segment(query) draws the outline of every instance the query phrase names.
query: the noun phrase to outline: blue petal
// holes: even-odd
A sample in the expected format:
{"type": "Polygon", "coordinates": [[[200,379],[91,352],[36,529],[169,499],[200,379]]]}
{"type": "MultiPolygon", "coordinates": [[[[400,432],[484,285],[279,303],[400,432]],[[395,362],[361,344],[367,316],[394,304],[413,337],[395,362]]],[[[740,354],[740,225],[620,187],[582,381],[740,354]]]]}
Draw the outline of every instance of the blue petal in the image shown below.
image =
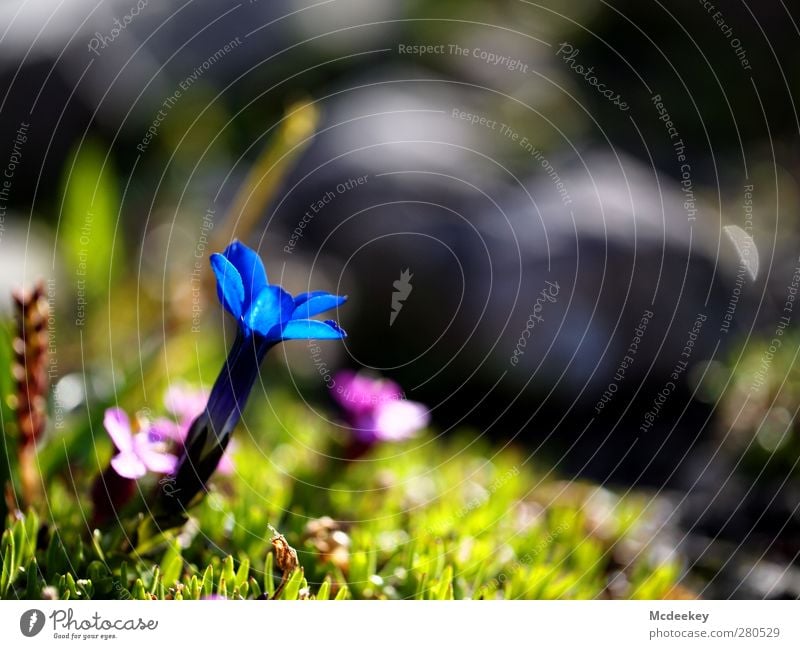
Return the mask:
{"type": "Polygon", "coordinates": [[[294,299],[296,307],[301,305],[313,297],[325,295],[329,295],[328,291],[314,291],[298,294],[294,299]]]}
{"type": "Polygon", "coordinates": [[[308,320],[301,319],[290,321],[283,329],[281,340],[302,339],[338,339],[346,337],[345,331],[335,322],[331,320],[325,321],[308,320]]]}
{"type": "Polygon", "coordinates": [[[256,252],[237,240],[234,240],[225,250],[223,254],[233,265],[238,271],[242,279],[244,290],[244,299],[245,311],[253,300],[268,284],[266,272],[262,260],[256,252]]]}
{"type": "Polygon", "coordinates": [[[292,315],[292,319],[306,319],[339,306],[347,300],[347,296],[338,296],[323,292],[317,292],[318,294],[307,299],[298,305],[297,298],[295,298],[295,308],[292,315]]]}
{"type": "Polygon", "coordinates": [[[216,276],[218,297],[224,308],[238,320],[242,314],[242,310],[245,294],[242,279],[238,271],[228,259],[222,255],[215,253],[210,256],[210,262],[213,270],[216,276]]]}
{"type": "Polygon", "coordinates": [[[288,321],[294,308],[294,302],[291,296],[279,286],[274,285],[264,287],[253,300],[245,316],[245,325],[263,336],[267,336],[274,327],[279,326],[288,321]]]}

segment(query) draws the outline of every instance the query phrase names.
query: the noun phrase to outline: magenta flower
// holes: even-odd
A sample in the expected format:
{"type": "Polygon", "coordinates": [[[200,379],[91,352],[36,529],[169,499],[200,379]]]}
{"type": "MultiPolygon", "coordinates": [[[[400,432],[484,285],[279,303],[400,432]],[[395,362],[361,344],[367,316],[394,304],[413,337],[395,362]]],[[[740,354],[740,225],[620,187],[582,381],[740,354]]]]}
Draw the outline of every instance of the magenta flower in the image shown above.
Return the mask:
{"type": "Polygon", "coordinates": [[[111,466],[119,476],[130,479],[139,479],[149,471],[165,474],[172,473],[177,465],[177,457],[167,452],[167,445],[162,437],[152,434],[149,429],[134,433],[129,419],[126,413],[120,408],[111,408],[106,410],[104,418],[104,426],[119,453],[111,459],[111,466]]]}
{"type": "Polygon", "coordinates": [[[346,418],[359,442],[368,445],[384,441],[400,441],[412,437],[429,423],[429,410],[420,403],[406,400],[399,385],[390,380],[371,377],[365,374],[344,370],[337,373],[331,392],[344,412],[346,418]]]}

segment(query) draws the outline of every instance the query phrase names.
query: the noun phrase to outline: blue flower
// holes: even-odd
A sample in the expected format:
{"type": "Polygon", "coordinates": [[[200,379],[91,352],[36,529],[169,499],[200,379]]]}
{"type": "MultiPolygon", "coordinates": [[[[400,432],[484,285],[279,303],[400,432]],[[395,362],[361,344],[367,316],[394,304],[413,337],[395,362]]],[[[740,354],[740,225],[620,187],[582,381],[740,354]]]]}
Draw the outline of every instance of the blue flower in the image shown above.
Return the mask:
{"type": "Polygon", "coordinates": [[[216,276],[218,296],[225,309],[236,319],[244,336],[254,335],[272,343],[295,339],[337,339],[345,337],[345,332],[332,320],[322,321],[310,320],[314,316],[337,307],[346,301],[346,297],[338,296],[322,291],[303,293],[294,298],[280,286],[269,284],[262,261],[254,251],[238,241],[233,241],[222,254],[215,253],[211,257],[210,262],[216,276]]]}
{"type": "Polygon", "coordinates": [[[238,333],[224,365],[213,386],[204,410],[192,423],[186,436],[183,452],[169,490],[162,502],[167,517],[185,508],[203,488],[216,469],[258,376],[261,362],[268,351],[282,341],[298,339],[339,339],[347,336],[336,322],[312,320],[313,316],[337,307],[345,302],[346,298],[321,291],[300,294],[294,298],[281,287],[269,284],[262,261],[254,251],[238,241],[233,241],[222,254],[212,254],[210,262],[216,276],[218,296],[223,307],[238,321],[238,333]]]}

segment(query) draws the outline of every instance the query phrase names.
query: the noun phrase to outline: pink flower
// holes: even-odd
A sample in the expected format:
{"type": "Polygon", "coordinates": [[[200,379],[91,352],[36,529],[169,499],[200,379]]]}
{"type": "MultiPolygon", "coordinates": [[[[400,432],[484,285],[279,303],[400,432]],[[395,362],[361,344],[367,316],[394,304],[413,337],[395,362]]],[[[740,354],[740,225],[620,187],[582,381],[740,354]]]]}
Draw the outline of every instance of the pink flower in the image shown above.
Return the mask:
{"type": "MultiPolygon", "coordinates": [[[[204,390],[191,388],[180,383],[169,387],[164,398],[165,408],[174,418],[163,417],[157,419],[151,424],[150,431],[152,435],[173,441],[182,448],[192,423],[206,409],[209,393],[204,390]]],[[[233,439],[219,461],[216,471],[227,476],[234,472],[234,466],[230,453],[236,448],[233,439]]]]}
{"type": "Polygon", "coordinates": [[[185,427],[188,427],[196,417],[200,415],[206,407],[209,395],[206,390],[189,388],[189,387],[181,384],[177,384],[169,387],[165,394],[164,401],[167,411],[174,415],[185,427]]]}
{"type": "Polygon", "coordinates": [[[419,403],[406,400],[399,385],[388,379],[373,378],[365,374],[344,370],[337,373],[331,393],[343,410],[359,442],[370,444],[382,441],[399,441],[412,437],[429,423],[429,412],[426,407],[419,403]]]}
{"type": "Polygon", "coordinates": [[[131,479],[137,479],[143,476],[149,471],[166,474],[173,472],[177,465],[177,457],[167,452],[163,439],[150,434],[149,430],[136,433],[132,431],[131,423],[126,413],[121,408],[111,408],[106,410],[104,418],[104,426],[118,451],[111,461],[111,466],[119,476],[131,479]]]}

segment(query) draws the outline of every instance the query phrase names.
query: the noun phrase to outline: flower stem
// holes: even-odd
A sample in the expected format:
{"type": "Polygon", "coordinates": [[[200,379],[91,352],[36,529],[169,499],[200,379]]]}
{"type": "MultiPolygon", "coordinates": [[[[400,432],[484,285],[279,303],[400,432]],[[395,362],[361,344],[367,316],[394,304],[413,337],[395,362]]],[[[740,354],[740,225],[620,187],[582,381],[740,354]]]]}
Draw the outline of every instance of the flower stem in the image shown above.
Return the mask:
{"type": "Polygon", "coordinates": [[[250,393],[259,373],[260,364],[267,352],[274,343],[269,343],[256,336],[239,333],[217,378],[210,394],[206,408],[191,424],[184,446],[184,450],[173,479],[163,486],[161,501],[169,513],[176,513],[186,509],[199,493],[204,492],[206,484],[215,470],[229,442],[233,430],[240,419],[250,393]]]}

